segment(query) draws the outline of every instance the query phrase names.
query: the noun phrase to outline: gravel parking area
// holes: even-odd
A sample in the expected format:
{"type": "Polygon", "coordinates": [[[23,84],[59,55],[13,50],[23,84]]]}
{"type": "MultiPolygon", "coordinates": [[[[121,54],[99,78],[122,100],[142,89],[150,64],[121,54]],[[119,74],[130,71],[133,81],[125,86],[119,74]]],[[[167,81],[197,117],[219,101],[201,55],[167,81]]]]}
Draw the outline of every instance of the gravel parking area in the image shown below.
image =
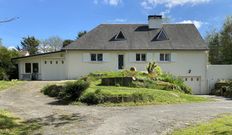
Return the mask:
{"type": "Polygon", "coordinates": [[[175,128],[183,127],[190,124],[207,120],[223,113],[232,113],[232,100],[228,100],[223,98],[217,98],[216,102],[201,103],[185,104],[163,105],[132,107],[111,107],[89,106],[65,105],[59,104],[54,98],[50,98],[40,93],[41,88],[49,83],[53,83],[55,82],[37,81],[33,81],[31,82],[27,82],[16,87],[6,90],[0,92],[0,108],[6,109],[28,121],[36,121],[42,125],[42,128],[34,133],[35,134],[54,135],[52,134],[61,135],[73,135],[77,134],[80,135],[122,135],[140,135],[142,134],[147,135],[166,134],[171,132],[175,128]]]}

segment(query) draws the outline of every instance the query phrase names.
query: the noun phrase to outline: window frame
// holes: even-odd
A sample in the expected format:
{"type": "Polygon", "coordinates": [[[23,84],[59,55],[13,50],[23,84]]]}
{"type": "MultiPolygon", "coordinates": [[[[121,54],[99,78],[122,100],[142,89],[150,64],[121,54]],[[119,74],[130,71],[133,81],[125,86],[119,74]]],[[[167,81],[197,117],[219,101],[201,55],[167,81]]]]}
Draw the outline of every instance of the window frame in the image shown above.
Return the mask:
{"type": "Polygon", "coordinates": [[[159,61],[162,62],[171,62],[172,61],[171,54],[172,53],[160,53],[159,57],[159,61]]]}
{"type": "Polygon", "coordinates": [[[137,62],[146,62],[147,60],[147,54],[145,53],[136,53],[136,57],[135,55],[136,59],[135,57],[136,61],[137,62]]]}
{"type": "Polygon", "coordinates": [[[24,66],[25,73],[30,74],[32,73],[32,64],[30,63],[25,63],[25,68],[24,66]],[[30,72],[27,72],[27,64],[31,65],[29,66],[30,68],[30,72]]]}
{"type": "Polygon", "coordinates": [[[90,61],[93,62],[103,62],[104,57],[103,53],[91,53],[90,56],[90,61]]]}

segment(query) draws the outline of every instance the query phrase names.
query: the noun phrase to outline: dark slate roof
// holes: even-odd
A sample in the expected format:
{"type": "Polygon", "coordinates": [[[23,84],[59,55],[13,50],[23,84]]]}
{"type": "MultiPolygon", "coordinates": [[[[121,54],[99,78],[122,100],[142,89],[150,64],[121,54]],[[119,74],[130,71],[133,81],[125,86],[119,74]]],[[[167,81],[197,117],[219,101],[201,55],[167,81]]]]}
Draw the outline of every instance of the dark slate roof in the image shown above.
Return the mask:
{"type": "Polygon", "coordinates": [[[164,24],[161,29],[149,29],[147,24],[101,24],[86,34],[76,41],[63,48],[64,50],[68,49],[73,50],[71,49],[84,50],[207,50],[208,48],[194,24],[164,24]],[[162,29],[165,33],[168,39],[160,40],[153,40],[158,35],[162,29]],[[111,40],[120,33],[121,31],[125,37],[125,40],[111,40]]]}

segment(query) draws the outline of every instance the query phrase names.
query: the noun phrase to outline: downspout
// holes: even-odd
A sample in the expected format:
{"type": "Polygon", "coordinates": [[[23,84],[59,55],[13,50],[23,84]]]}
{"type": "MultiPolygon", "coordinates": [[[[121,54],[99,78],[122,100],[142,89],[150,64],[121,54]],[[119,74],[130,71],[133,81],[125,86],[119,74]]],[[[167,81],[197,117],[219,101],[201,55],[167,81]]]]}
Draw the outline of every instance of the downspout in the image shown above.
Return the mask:
{"type": "Polygon", "coordinates": [[[67,75],[66,79],[69,80],[69,68],[68,63],[69,65],[68,61],[68,57],[67,59],[68,55],[68,50],[66,48],[65,53],[65,61],[66,67],[65,65],[66,70],[65,68],[66,72],[66,76],[67,75]]]}

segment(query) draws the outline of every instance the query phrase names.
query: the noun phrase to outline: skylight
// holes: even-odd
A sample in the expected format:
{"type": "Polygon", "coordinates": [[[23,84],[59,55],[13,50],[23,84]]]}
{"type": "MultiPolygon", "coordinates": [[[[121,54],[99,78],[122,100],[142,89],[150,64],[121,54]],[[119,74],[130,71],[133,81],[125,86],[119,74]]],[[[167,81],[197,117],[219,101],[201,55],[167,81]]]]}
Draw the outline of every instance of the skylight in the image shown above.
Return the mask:
{"type": "Polygon", "coordinates": [[[126,39],[123,33],[122,32],[121,30],[118,34],[113,37],[110,41],[117,41],[126,40],[126,39]]]}
{"type": "Polygon", "coordinates": [[[167,36],[164,30],[162,28],[159,33],[156,35],[152,41],[159,41],[168,40],[167,36]]]}

